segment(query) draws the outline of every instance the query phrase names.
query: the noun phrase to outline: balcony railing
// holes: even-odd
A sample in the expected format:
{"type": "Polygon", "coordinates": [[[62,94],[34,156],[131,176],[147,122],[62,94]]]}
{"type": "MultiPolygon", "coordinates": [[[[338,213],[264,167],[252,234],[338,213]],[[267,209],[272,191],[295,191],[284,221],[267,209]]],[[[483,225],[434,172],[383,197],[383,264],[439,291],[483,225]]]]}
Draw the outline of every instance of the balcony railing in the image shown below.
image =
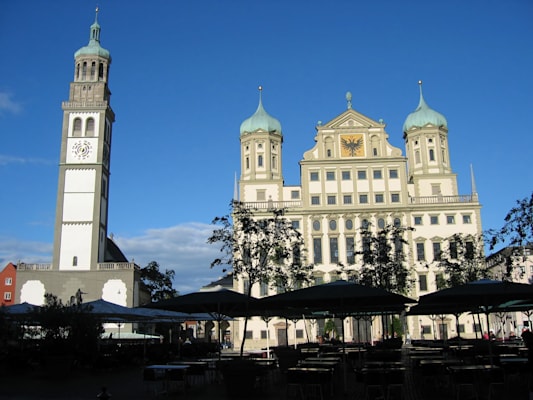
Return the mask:
{"type": "Polygon", "coordinates": [[[274,201],[252,202],[246,202],[242,203],[243,207],[247,209],[264,210],[269,210],[301,207],[303,203],[299,200],[294,201],[274,201]]]}
{"type": "Polygon", "coordinates": [[[409,204],[441,204],[464,203],[469,203],[477,201],[477,195],[473,195],[465,195],[443,196],[441,195],[431,196],[409,197],[409,204]]]}
{"type": "MultiPolygon", "coordinates": [[[[123,262],[119,263],[110,262],[106,263],[97,263],[97,270],[128,270],[141,269],[138,265],[132,262],[123,262]]],[[[46,264],[42,263],[38,264],[33,264],[19,263],[17,267],[18,271],[52,271],[52,264],[46,264]]]]}
{"type": "Polygon", "coordinates": [[[32,264],[20,263],[17,266],[17,270],[20,271],[43,271],[52,270],[52,264],[50,263],[36,263],[32,264]]]}
{"type": "Polygon", "coordinates": [[[105,101],[91,102],[73,102],[66,101],[62,102],[62,107],[65,108],[107,108],[109,102],[105,101]]]}
{"type": "Polygon", "coordinates": [[[107,263],[98,263],[97,265],[97,269],[100,270],[128,270],[139,269],[140,267],[136,264],[132,262],[128,262],[116,263],[111,262],[107,263]]]}

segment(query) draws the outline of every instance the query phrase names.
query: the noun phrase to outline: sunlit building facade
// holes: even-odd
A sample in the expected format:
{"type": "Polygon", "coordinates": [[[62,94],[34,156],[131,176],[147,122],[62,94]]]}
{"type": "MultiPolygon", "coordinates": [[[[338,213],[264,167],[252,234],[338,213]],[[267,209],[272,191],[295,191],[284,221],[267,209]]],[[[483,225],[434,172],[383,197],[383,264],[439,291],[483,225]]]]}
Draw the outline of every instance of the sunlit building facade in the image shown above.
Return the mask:
{"type": "MultiPolygon", "coordinates": [[[[451,166],[447,118],[428,106],[423,96],[421,82],[419,103],[415,110],[407,116],[401,132],[405,145],[404,151],[390,144],[385,123],[363,115],[352,107],[351,94],[346,94],[346,109],[326,123],[317,123],[315,139],[300,161],[300,185],[285,186],[282,169],[282,147],[284,139],[291,140],[290,135],[283,135],[280,121],[266,113],[261,97],[256,112],[240,125],[241,173],[238,183],[238,199],[253,210],[258,218],[266,217],[272,208],[285,208],[285,216],[304,234],[307,262],[314,264],[314,283],[319,284],[341,279],[352,279],[361,265],[361,226],[369,226],[376,230],[392,225],[415,228],[405,233],[405,261],[414,284],[408,295],[414,299],[437,289],[437,275],[443,273],[436,266],[448,238],[457,233],[474,238],[482,233],[480,206],[472,172],[471,187],[468,194],[460,194],[456,176],[451,166]]],[[[292,343],[313,340],[322,333],[320,322],[310,321],[289,322],[288,327],[283,320],[271,321],[267,332],[265,323],[257,317],[248,326],[248,332],[234,332],[240,338],[245,334],[250,347],[265,346],[268,340],[270,345],[284,344],[284,336],[292,343]]],[[[406,329],[413,338],[451,337],[457,335],[454,318],[436,321],[422,316],[407,318],[406,329]]],[[[379,328],[361,338],[353,320],[345,326],[346,340],[369,341],[381,337],[379,328]]],[[[252,295],[259,297],[275,294],[275,288],[258,285],[252,289],[252,295]]],[[[461,321],[461,335],[473,335],[476,328],[461,321]]],[[[241,292],[246,283],[241,280],[234,283],[241,292]]]]}

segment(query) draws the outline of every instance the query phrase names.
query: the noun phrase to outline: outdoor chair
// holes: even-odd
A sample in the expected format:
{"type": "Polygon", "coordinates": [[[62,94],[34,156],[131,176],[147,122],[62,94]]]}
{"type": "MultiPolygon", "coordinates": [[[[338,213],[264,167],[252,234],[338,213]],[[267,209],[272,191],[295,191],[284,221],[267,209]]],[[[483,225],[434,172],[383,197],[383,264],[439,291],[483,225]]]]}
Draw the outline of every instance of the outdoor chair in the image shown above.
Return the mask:
{"type": "Polygon", "coordinates": [[[392,369],[386,373],[386,379],[387,388],[386,393],[386,400],[395,399],[402,399],[402,400],[406,398],[405,393],[405,370],[401,369],[392,369]]]}

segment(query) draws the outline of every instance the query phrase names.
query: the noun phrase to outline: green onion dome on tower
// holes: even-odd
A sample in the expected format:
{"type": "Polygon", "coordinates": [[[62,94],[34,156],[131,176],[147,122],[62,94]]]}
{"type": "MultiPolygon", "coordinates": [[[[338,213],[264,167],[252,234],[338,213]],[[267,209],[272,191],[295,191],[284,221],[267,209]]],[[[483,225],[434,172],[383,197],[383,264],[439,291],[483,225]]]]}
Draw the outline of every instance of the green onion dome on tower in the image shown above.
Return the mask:
{"type": "Polygon", "coordinates": [[[281,125],[279,121],[275,118],[268,114],[265,110],[262,104],[262,86],[259,87],[260,94],[258,107],[254,114],[243,122],[240,127],[240,134],[242,135],[248,133],[254,132],[260,129],[269,132],[276,132],[281,135],[281,125]]]}
{"type": "Polygon", "coordinates": [[[90,30],[90,39],[88,45],[81,48],[74,54],[75,58],[85,55],[94,55],[109,59],[110,59],[110,52],[106,49],[100,46],[100,33],[101,29],[99,24],[97,20],[98,14],[98,7],[96,10],[95,22],[91,25],[90,30]]]}
{"type": "Polygon", "coordinates": [[[420,99],[419,104],[415,111],[409,114],[404,123],[403,128],[403,132],[407,132],[409,130],[414,127],[423,127],[429,124],[439,127],[443,126],[447,128],[447,122],[445,117],[440,113],[430,108],[425,101],[422,92],[422,81],[419,81],[420,93],[420,99]]]}

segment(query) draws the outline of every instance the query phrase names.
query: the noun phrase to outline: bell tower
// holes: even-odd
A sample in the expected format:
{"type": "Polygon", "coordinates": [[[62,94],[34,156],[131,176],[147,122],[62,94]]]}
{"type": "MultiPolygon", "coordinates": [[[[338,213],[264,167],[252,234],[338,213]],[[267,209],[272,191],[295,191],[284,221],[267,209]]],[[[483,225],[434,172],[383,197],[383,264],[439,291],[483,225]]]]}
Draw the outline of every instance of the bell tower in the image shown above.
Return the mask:
{"type": "Polygon", "coordinates": [[[108,86],[111,57],[109,51],[100,46],[100,26],[98,22],[98,8],[94,22],[90,28],[89,43],[74,53],[74,80],[70,83],[69,100],[62,103],[63,118],[56,215],[52,269],[66,271],[76,270],[83,271],[96,270],[98,263],[104,261],[106,248],[112,126],[116,117],[110,105],[111,93],[108,86]]]}

